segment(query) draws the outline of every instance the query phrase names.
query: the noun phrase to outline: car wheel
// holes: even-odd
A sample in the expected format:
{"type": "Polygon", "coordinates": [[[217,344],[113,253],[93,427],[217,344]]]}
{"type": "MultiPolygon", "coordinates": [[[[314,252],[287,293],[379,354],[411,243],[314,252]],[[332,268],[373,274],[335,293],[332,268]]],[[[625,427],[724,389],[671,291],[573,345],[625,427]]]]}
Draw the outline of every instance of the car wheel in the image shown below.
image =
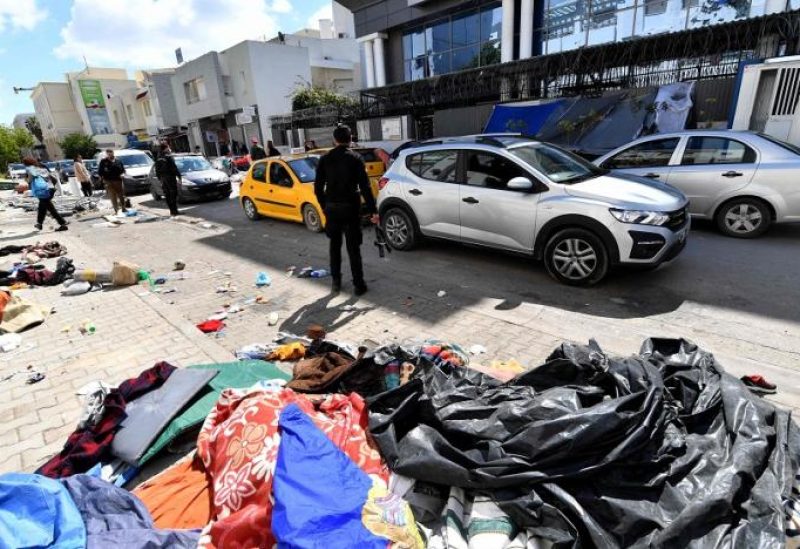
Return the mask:
{"type": "Polygon", "coordinates": [[[323,228],[320,214],[314,206],[310,204],[305,204],[302,210],[303,220],[307,229],[316,233],[321,232],[323,228]]]}
{"type": "Polygon", "coordinates": [[[255,221],[261,217],[257,210],[255,203],[249,198],[242,198],[242,204],[244,212],[248,219],[255,221]]]}
{"type": "Polygon", "coordinates": [[[162,196],[156,191],[154,187],[151,187],[151,194],[154,200],[158,201],[162,200],[162,196]]]}
{"type": "Polygon", "coordinates": [[[728,236],[739,238],[754,238],[760,236],[766,232],[771,224],[771,212],[765,203],[757,199],[751,198],[739,198],[731,201],[723,205],[719,210],[716,216],[716,222],[722,233],[728,236]]]}
{"type": "Polygon", "coordinates": [[[591,286],[597,283],[605,277],[608,271],[609,265],[608,253],[600,238],[590,231],[579,228],[561,230],[549,240],[545,248],[544,257],[547,270],[550,275],[561,283],[577,286],[591,286]]]}
{"type": "Polygon", "coordinates": [[[402,209],[398,208],[394,208],[387,211],[381,218],[381,224],[388,243],[393,249],[404,251],[410,250],[414,248],[419,240],[415,224],[410,215],[402,209]]]}

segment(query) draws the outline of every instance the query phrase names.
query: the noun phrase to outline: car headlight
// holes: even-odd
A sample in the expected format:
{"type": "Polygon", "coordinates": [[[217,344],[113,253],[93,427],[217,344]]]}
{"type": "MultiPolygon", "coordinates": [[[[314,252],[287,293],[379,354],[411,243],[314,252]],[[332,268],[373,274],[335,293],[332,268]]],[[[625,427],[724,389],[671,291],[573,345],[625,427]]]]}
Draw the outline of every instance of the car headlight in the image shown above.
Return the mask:
{"type": "Polygon", "coordinates": [[[669,215],[665,213],[657,211],[634,210],[609,209],[610,213],[619,221],[623,223],[651,225],[665,225],[669,220],[669,215]]]}
{"type": "Polygon", "coordinates": [[[186,178],[181,178],[181,181],[184,186],[191,187],[196,185],[197,184],[193,181],[186,178]]]}

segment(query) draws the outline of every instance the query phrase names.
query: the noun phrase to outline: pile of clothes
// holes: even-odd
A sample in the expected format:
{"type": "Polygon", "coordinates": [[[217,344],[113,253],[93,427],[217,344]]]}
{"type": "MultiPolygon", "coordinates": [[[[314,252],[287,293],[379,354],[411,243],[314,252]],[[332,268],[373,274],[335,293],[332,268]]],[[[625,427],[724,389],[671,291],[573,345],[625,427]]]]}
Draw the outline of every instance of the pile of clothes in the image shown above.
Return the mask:
{"type": "MultiPolygon", "coordinates": [[[[19,511],[2,493],[3,481],[33,484],[52,478],[66,487],[78,514],[52,484],[49,509],[69,508],[71,517],[83,516],[84,536],[96,535],[71,484],[101,486],[115,497],[145,463],[166,451],[187,452],[186,456],[125,494],[125,512],[136,535],[172,536],[174,548],[189,540],[201,547],[549,548],[584,547],[783,547],[798,542],[800,499],[796,474],[800,465],[800,432],[790,416],[750,392],[741,381],[727,374],[709,353],[684,340],[650,339],[635,356],[616,359],[596,345],[561,344],[542,365],[508,377],[516,363],[476,369],[461,347],[434,340],[410,348],[396,345],[358,349],[328,341],[317,327],[304,337],[282,336],[278,343],[247,348],[240,362],[180,368],[161,363],[116,388],[96,383],[82,391],[87,409],[62,452],[32,476],[0,477],[0,534],[19,511]],[[282,364],[251,358],[253,352],[282,364]]],[[[49,530],[79,536],[82,529],[58,526],[49,530]]],[[[147,547],[135,540],[125,547],[147,547]]]]}

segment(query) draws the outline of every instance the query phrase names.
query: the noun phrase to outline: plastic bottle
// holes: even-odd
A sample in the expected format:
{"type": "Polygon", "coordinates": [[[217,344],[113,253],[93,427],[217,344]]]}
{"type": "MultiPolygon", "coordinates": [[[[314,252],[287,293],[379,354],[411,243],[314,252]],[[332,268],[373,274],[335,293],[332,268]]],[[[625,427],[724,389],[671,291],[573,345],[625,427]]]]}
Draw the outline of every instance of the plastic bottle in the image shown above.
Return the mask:
{"type": "Polygon", "coordinates": [[[326,277],[330,275],[329,271],[325,269],[319,269],[311,272],[310,275],[313,278],[322,278],[326,277]]]}
{"type": "Polygon", "coordinates": [[[83,325],[81,331],[86,334],[90,335],[95,333],[96,329],[95,325],[91,322],[86,321],[83,325]]]}

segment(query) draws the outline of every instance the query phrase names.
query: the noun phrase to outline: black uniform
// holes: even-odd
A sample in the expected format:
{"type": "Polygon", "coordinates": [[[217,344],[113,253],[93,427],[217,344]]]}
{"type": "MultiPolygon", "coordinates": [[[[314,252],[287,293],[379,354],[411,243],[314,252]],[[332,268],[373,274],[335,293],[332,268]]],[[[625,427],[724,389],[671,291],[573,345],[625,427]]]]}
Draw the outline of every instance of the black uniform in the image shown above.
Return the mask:
{"type": "Polygon", "coordinates": [[[178,191],[178,183],[181,177],[180,172],[171,154],[162,154],[159,158],[156,164],[156,174],[162,185],[164,195],[170,211],[170,215],[178,215],[177,201],[178,191]]]}
{"type": "Polygon", "coordinates": [[[345,146],[336,147],[320,159],[316,172],[315,195],[327,218],[326,233],[330,240],[330,253],[331,273],[335,284],[341,283],[341,249],[343,237],[345,237],[355,288],[365,288],[360,246],[362,242],[360,218],[361,200],[362,196],[368,214],[376,214],[376,206],[364,163],[360,156],[345,146]]]}
{"type": "Polygon", "coordinates": [[[253,144],[250,151],[251,161],[256,162],[254,161],[261,160],[267,158],[267,154],[265,150],[261,145],[257,144],[253,144]]]}

